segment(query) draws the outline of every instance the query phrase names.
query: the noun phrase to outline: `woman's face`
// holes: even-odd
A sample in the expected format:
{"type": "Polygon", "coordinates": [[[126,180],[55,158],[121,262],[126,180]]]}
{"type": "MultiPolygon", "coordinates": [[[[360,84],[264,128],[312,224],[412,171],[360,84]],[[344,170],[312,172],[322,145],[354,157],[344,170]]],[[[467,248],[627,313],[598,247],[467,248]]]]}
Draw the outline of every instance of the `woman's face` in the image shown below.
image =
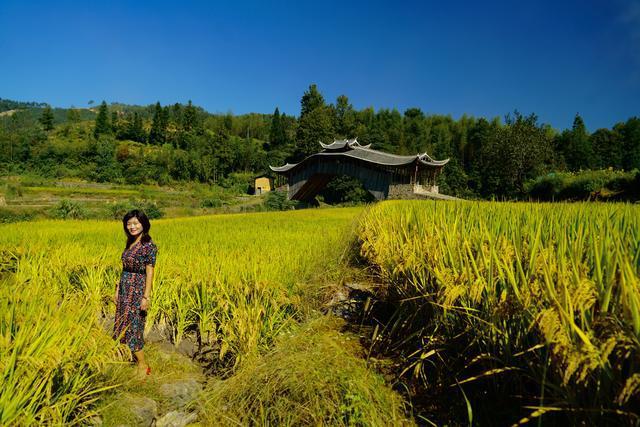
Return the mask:
{"type": "Polygon", "coordinates": [[[127,231],[128,229],[130,235],[135,237],[141,234],[143,230],[143,226],[135,216],[127,221],[127,231]]]}

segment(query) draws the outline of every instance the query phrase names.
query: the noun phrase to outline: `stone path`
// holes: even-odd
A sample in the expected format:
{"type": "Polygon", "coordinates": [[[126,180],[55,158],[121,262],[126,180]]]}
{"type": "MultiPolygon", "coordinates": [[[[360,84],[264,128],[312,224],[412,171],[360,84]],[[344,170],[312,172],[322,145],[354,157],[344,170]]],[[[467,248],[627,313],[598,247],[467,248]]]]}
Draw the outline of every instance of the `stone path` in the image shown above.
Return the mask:
{"type": "MultiPolygon", "coordinates": [[[[159,328],[155,328],[146,336],[145,355],[152,370],[151,375],[143,379],[136,378],[136,367],[127,365],[120,367],[124,382],[115,392],[105,398],[99,415],[90,419],[90,425],[99,426],[136,427],[140,426],[171,427],[180,427],[198,425],[198,409],[197,400],[204,386],[205,376],[200,365],[192,360],[197,347],[192,341],[184,340],[179,347],[171,344],[159,328]]],[[[104,319],[104,329],[110,329],[109,320],[104,319]]]]}

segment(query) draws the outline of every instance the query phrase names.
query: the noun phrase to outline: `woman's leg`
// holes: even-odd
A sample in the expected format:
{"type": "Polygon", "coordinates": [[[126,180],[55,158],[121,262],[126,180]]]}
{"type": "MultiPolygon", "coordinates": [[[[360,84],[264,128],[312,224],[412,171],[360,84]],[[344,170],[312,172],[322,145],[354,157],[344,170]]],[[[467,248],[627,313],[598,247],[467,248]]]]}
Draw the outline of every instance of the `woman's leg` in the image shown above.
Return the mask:
{"type": "Polygon", "coordinates": [[[144,355],[144,351],[143,350],[139,350],[139,351],[134,352],[134,356],[135,356],[139,373],[146,375],[146,371],[148,367],[148,363],[147,365],[144,355]]]}

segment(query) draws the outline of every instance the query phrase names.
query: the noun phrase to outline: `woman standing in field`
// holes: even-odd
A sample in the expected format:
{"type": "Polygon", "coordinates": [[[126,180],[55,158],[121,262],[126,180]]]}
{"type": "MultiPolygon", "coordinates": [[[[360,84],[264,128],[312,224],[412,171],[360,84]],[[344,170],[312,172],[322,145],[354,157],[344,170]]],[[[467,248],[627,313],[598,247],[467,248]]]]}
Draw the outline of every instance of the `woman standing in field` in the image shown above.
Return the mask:
{"type": "Polygon", "coordinates": [[[123,222],[125,234],[127,238],[125,249],[121,257],[123,265],[123,271],[115,293],[116,310],[114,326],[114,339],[120,338],[120,342],[128,345],[137,362],[138,370],[141,375],[150,375],[151,369],[145,361],[143,349],[144,341],[143,336],[147,311],[149,307],[157,249],[149,234],[151,226],[148,218],[144,212],[137,210],[133,210],[124,215],[123,222]]]}

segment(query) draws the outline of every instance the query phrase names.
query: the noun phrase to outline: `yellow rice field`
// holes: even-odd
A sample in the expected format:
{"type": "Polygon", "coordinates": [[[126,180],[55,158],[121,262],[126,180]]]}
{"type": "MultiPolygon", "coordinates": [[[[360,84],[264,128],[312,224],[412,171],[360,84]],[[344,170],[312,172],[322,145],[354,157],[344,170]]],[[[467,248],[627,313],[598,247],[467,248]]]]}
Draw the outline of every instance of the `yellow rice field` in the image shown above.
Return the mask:
{"type": "MultiPolygon", "coordinates": [[[[0,424],[67,423],[82,420],[105,389],[116,385],[105,373],[111,360],[124,360],[126,355],[99,325],[100,314],[114,312],[110,300],[121,272],[120,257],[125,241],[121,221],[41,221],[0,226],[0,241],[2,284],[0,291],[0,371],[4,376],[0,397],[0,424]]],[[[309,289],[303,285],[322,269],[336,268],[359,208],[298,212],[227,215],[152,221],[151,234],[159,248],[151,307],[146,326],[163,322],[172,332],[176,344],[186,329],[197,329],[203,341],[216,344],[220,349],[218,357],[230,359],[233,366],[269,347],[274,339],[300,319],[306,306],[303,302],[309,289]]]]}
{"type": "MultiPolygon", "coordinates": [[[[377,294],[397,309],[387,318],[376,317],[368,354],[397,360],[396,384],[406,388],[409,398],[420,392],[450,396],[466,413],[455,420],[495,420],[511,424],[552,420],[555,413],[578,422],[639,422],[640,389],[640,206],[621,204],[541,204],[474,202],[388,201],[371,207],[214,216],[153,221],[151,233],[159,248],[153,296],[146,326],[164,325],[177,345],[188,331],[196,332],[200,341],[218,348],[216,356],[233,375],[206,390],[205,406],[226,414],[225,424],[299,424],[378,425],[385,419],[394,424],[412,424],[404,416],[410,411],[375,375],[370,376],[363,361],[354,358],[359,346],[335,344],[344,339],[335,320],[322,320],[316,300],[322,281],[338,281],[357,250],[358,264],[380,284],[377,294]],[[293,413],[290,408],[302,405],[307,411],[293,413]],[[327,401],[313,393],[321,389],[327,401]],[[221,404],[234,399],[236,407],[221,404]]],[[[104,330],[100,320],[114,311],[110,300],[120,273],[120,256],[125,242],[121,223],[116,221],[43,221],[0,226],[0,373],[4,376],[0,397],[0,425],[81,424],[99,410],[102,397],[120,387],[113,365],[129,356],[104,330]]]]}
{"type": "Polygon", "coordinates": [[[625,204],[553,204],[466,202],[445,203],[405,201],[380,203],[364,216],[358,233],[363,257],[373,266],[398,308],[395,318],[377,328],[376,339],[380,348],[399,352],[405,360],[404,375],[428,384],[444,364],[449,371],[449,383],[442,386],[468,386],[486,394],[494,386],[496,390],[515,379],[512,390],[503,388],[500,394],[513,393],[515,402],[527,407],[522,421],[527,422],[548,412],[569,412],[573,418],[608,415],[638,422],[640,396],[640,206],[625,204]]]}

